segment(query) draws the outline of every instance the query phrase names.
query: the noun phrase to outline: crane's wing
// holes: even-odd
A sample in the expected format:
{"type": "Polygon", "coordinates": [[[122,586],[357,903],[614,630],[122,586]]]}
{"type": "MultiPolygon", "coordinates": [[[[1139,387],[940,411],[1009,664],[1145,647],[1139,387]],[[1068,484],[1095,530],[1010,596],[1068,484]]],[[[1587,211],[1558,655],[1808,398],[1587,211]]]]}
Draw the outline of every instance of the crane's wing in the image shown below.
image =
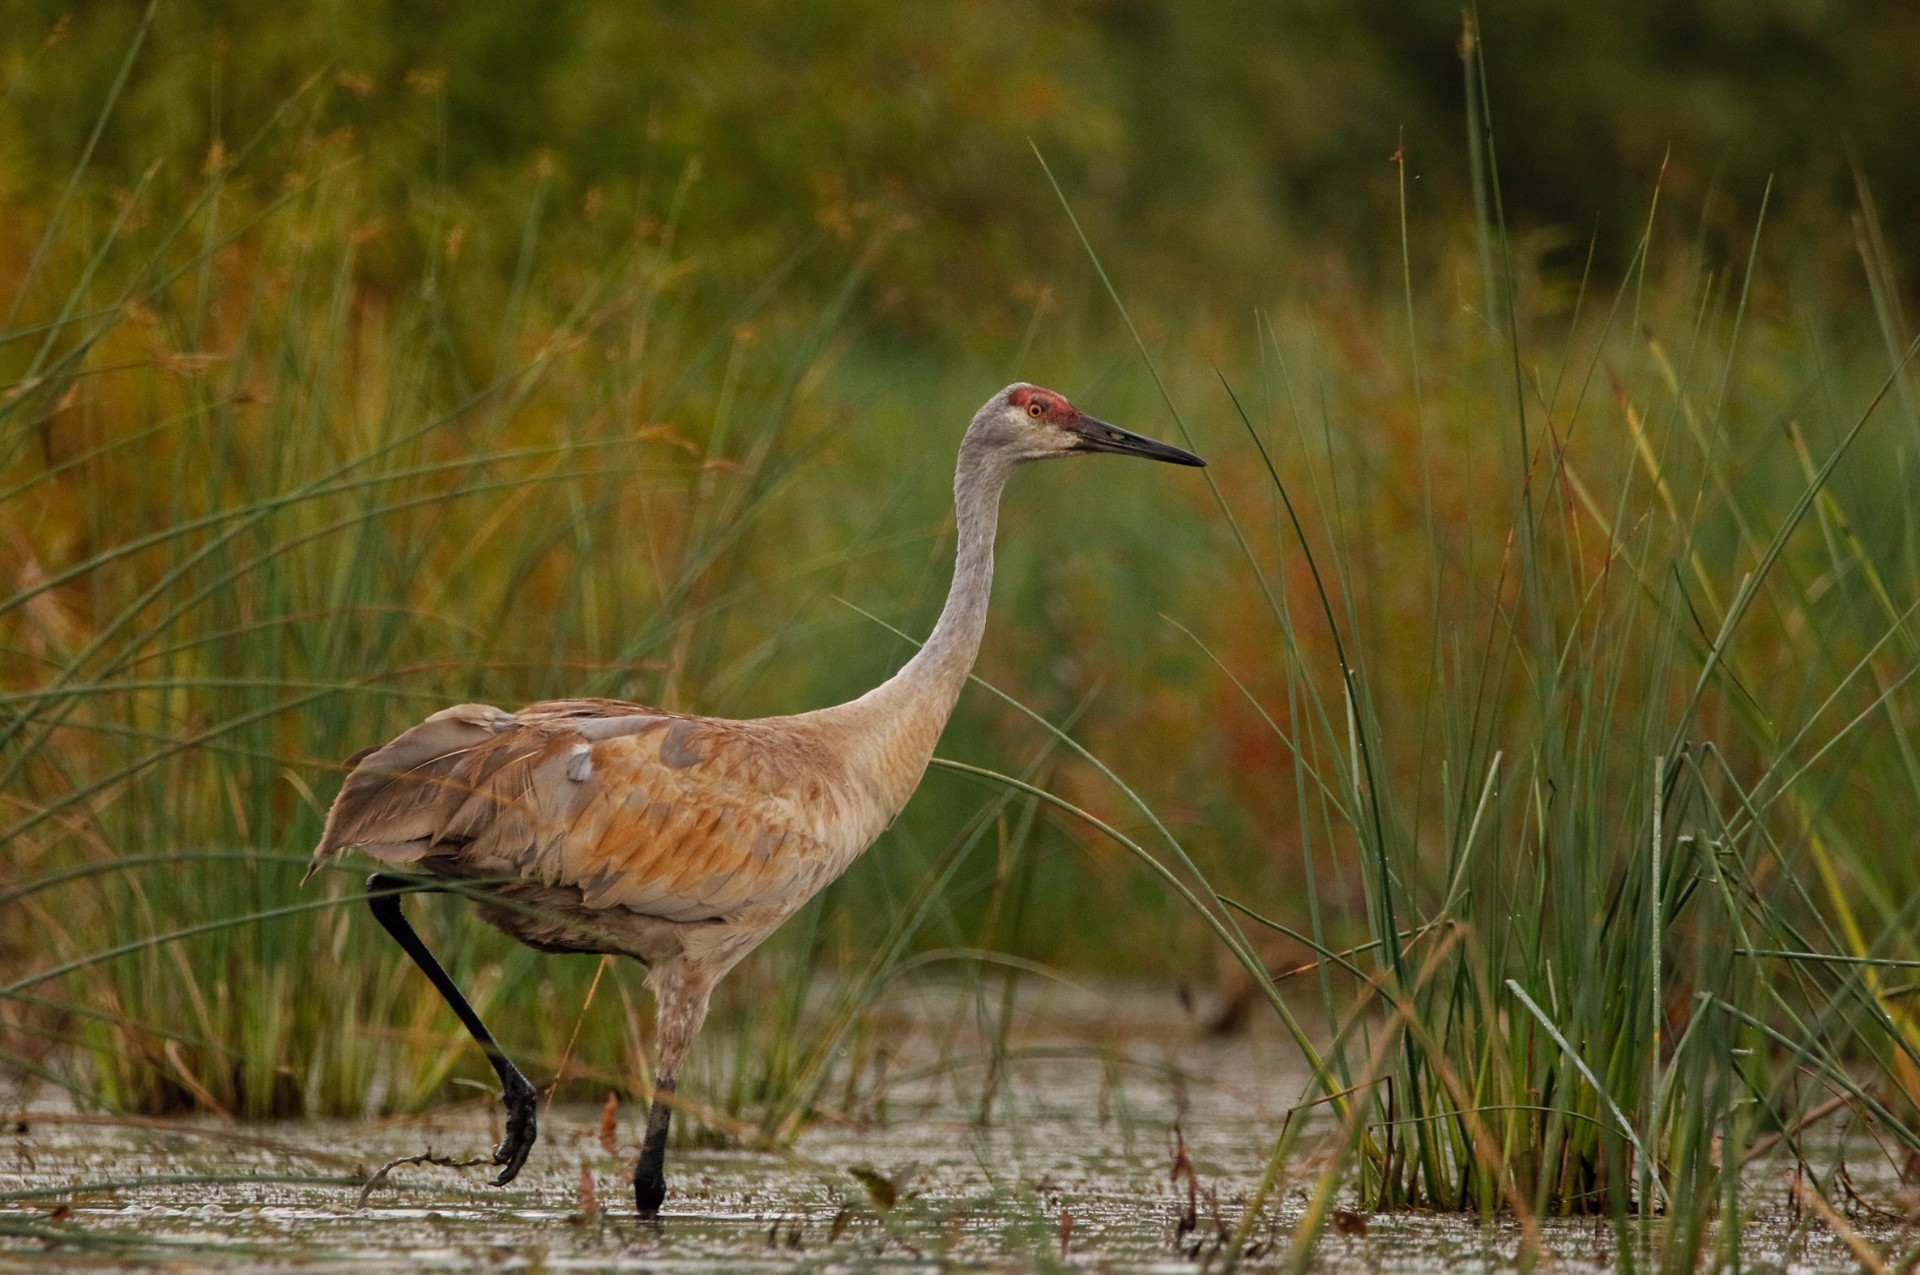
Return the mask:
{"type": "Polygon", "coordinates": [[[361,755],[333,804],[313,864],[355,846],[384,861],[577,888],[588,908],[621,906],[644,915],[685,923],[729,916],[748,908],[805,901],[853,857],[835,848],[861,835],[860,813],[835,756],[790,719],[738,721],[691,717],[616,701],[583,699],[536,703],[514,713],[475,703],[443,710],[380,748],[361,755]]]}

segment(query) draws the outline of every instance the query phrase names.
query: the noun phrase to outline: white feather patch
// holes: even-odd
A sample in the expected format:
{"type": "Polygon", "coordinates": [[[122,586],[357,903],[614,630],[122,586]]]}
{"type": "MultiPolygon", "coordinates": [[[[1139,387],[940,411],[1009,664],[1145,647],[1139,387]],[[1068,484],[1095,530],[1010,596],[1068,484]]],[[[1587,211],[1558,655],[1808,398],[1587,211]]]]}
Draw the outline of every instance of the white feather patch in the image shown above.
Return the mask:
{"type": "Polygon", "coordinates": [[[573,746],[569,751],[566,772],[567,778],[577,783],[587,781],[592,776],[592,767],[591,744],[581,743],[573,746]]]}

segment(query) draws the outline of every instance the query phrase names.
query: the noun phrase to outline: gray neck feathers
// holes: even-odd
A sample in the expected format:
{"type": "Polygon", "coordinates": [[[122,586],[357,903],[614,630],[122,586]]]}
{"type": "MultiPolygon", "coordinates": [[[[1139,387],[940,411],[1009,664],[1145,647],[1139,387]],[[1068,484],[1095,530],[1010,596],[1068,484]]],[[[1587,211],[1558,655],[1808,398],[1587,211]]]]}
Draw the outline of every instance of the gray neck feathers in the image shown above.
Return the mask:
{"type": "Polygon", "coordinates": [[[874,799],[875,835],[906,802],[920,778],[970,672],[983,637],[993,574],[993,546],[1000,495],[1017,462],[1003,451],[984,444],[970,432],[962,444],[955,482],[958,541],[954,574],[947,601],[934,630],[920,651],[892,678],[856,700],[808,716],[839,725],[836,741],[874,799]]]}
{"type": "Polygon", "coordinates": [[[970,439],[963,443],[955,479],[957,550],[954,574],[947,601],[935,628],[920,652],[903,668],[897,679],[942,692],[950,709],[975,661],[984,633],[994,567],[994,542],[1000,497],[1015,464],[1006,454],[974,445],[970,439]]]}
{"type": "MultiPolygon", "coordinates": [[[[993,549],[1000,495],[1016,463],[1009,455],[980,444],[971,434],[962,442],[955,480],[957,551],[953,579],[943,611],[923,647],[894,676],[855,701],[826,713],[849,712],[863,718],[887,721],[916,735],[929,727],[932,733],[924,741],[927,750],[950,714],[974,662],[984,633],[993,573],[993,549]]],[[[883,730],[869,738],[882,749],[891,732],[883,730]]],[[[915,779],[926,760],[922,756],[913,768],[915,779]]]]}

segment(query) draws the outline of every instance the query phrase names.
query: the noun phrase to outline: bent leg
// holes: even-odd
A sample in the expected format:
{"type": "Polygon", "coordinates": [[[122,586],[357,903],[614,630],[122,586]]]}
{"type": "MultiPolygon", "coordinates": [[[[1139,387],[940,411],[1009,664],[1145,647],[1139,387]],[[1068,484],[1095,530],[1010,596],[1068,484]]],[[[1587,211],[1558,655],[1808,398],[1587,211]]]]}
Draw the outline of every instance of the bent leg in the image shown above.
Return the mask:
{"type": "Polygon", "coordinates": [[[503,1166],[493,1185],[502,1186],[513,1180],[525,1162],[537,1138],[537,1091],[502,1051],[488,1028],[405,918],[400,904],[403,893],[435,888],[417,879],[377,872],[368,878],[369,907],[379,922],[426,975],[483,1050],[500,1079],[508,1115],[504,1140],[494,1151],[493,1163],[503,1166]]]}

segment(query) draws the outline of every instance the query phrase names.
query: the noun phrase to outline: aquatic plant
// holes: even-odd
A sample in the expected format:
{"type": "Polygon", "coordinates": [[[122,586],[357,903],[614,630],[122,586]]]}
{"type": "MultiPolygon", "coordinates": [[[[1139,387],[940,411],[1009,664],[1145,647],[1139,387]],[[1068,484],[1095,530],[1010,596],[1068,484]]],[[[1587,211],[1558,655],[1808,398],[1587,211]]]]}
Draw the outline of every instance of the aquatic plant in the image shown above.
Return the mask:
{"type": "MultiPolygon", "coordinates": [[[[1613,1216],[1624,1256],[1655,1240],[1659,1265],[1690,1270],[1703,1255],[1737,1263],[1748,1176],[1777,1182],[1805,1168],[1817,1199],[1838,1189],[1802,1146],[1824,1121],[1847,1114],[1901,1158],[1920,1148],[1920,1027],[1889,971],[1912,964],[1911,858],[1884,854],[1920,797],[1908,743],[1920,574],[1908,472],[1914,343],[1899,315],[1866,188],[1857,242],[1880,325],[1832,327],[1763,279],[1766,192],[1759,197],[1748,260],[1729,278],[1692,253],[1660,272],[1657,191],[1628,273],[1605,291],[1586,274],[1562,312],[1543,305],[1501,218],[1495,154],[1482,114],[1471,139],[1482,182],[1474,302],[1438,324],[1421,299],[1403,221],[1405,349],[1391,389],[1358,393],[1301,364],[1298,334],[1269,319],[1257,326],[1266,365],[1253,391],[1221,379],[1270,486],[1264,509],[1243,491],[1220,496],[1267,619],[1270,666],[1220,661],[1288,758],[1309,918],[1271,917],[1234,900],[1217,917],[1283,934],[1313,954],[1288,974],[1316,984],[1321,1023],[1319,1102],[1337,1113],[1344,1150],[1316,1174],[1292,1252],[1303,1262],[1351,1174],[1364,1207],[1613,1216]],[[1339,921],[1341,898],[1356,898],[1367,939],[1355,944],[1339,921]]],[[[1276,1146],[1270,1189],[1297,1141],[1297,1127],[1276,1146]]],[[[1484,78],[1469,57],[1469,94],[1484,113],[1484,78]]]]}

